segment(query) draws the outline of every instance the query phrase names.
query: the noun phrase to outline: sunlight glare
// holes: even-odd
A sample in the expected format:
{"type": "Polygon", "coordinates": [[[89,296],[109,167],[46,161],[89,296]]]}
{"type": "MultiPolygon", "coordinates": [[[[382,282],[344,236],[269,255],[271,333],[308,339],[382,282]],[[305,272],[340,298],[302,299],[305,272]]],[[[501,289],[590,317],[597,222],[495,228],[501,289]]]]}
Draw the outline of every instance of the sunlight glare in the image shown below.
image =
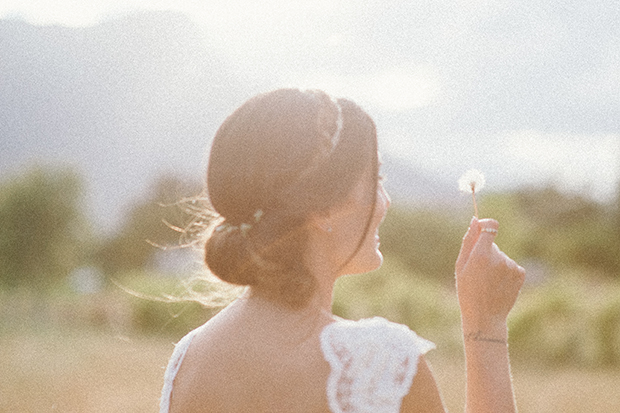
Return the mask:
{"type": "Polygon", "coordinates": [[[317,88],[325,91],[333,96],[350,98],[361,103],[381,110],[402,112],[427,106],[436,101],[440,92],[440,83],[439,78],[431,68],[427,66],[416,67],[412,68],[399,66],[381,72],[363,75],[344,75],[340,76],[329,73],[315,74],[309,77],[288,79],[288,85],[312,89],[317,88]]]}
{"type": "Polygon", "coordinates": [[[564,190],[575,191],[585,191],[589,195],[601,200],[607,200],[613,197],[620,175],[620,136],[616,135],[603,136],[599,137],[557,134],[552,134],[529,130],[509,133],[506,137],[505,156],[520,165],[522,171],[531,171],[538,176],[532,176],[532,181],[539,181],[542,176],[556,181],[564,190]]]}
{"type": "Polygon", "coordinates": [[[337,9],[344,5],[326,0],[320,0],[309,2],[298,0],[266,0],[259,2],[248,0],[212,0],[208,2],[200,2],[196,1],[186,8],[191,19],[206,31],[209,43],[214,44],[220,48],[238,56],[253,56],[266,55],[271,53],[299,51],[294,49],[303,44],[316,41],[321,28],[312,23],[317,21],[312,17],[319,15],[327,17],[337,14],[337,9]]]}
{"type": "Polygon", "coordinates": [[[378,75],[368,86],[375,101],[384,109],[396,111],[403,111],[423,107],[429,105],[437,97],[439,90],[439,82],[437,77],[429,67],[422,67],[410,69],[401,67],[397,67],[385,71],[378,75]]]}

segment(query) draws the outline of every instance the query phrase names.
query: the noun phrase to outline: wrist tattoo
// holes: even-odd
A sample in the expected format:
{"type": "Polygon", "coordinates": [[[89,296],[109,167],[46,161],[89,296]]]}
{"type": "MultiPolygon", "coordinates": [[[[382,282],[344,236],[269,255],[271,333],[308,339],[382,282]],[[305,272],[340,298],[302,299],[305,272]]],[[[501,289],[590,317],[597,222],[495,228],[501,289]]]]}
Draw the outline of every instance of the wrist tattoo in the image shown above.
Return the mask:
{"type": "Polygon", "coordinates": [[[507,340],[487,337],[483,336],[482,331],[478,330],[479,331],[464,334],[465,339],[469,341],[479,341],[497,343],[506,345],[508,344],[507,340]]]}

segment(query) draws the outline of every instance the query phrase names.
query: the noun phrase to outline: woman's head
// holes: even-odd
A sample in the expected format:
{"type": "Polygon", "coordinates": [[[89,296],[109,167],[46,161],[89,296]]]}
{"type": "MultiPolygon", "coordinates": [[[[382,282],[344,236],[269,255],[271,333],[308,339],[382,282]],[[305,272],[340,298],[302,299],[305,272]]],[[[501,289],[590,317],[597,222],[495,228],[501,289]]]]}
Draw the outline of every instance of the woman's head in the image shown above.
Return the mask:
{"type": "MultiPolygon", "coordinates": [[[[213,209],[224,220],[207,241],[205,258],[210,270],[222,280],[241,285],[251,285],[292,306],[302,306],[316,289],[316,281],[305,266],[303,256],[307,248],[308,233],[306,224],[311,216],[324,213],[345,201],[364,175],[369,177],[372,197],[376,196],[376,186],[378,170],[376,131],[373,121],[360,107],[348,100],[333,100],[323,92],[282,89],[254,97],[246,102],[225,120],[214,137],[209,162],[207,180],[208,195],[213,209]]],[[[360,223],[366,233],[373,214],[370,210],[367,219],[360,223]]]]}

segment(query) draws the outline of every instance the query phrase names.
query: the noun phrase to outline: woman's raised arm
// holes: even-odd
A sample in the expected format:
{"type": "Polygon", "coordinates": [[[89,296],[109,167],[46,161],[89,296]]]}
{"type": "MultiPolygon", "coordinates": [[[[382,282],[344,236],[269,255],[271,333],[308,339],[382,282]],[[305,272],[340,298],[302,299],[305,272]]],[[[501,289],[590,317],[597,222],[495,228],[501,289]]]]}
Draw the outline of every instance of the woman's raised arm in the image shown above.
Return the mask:
{"type": "Polygon", "coordinates": [[[516,407],[511,376],[507,341],[508,335],[506,319],[515,302],[525,277],[525,271],[497,247],[494,241],[498,227],[497,221],[489,219],[478,220],[474,217],[464,238],[455,267],[457,291],[462,323],[466,363],[466,413],[507,413],[516,412],[516,407]]]}

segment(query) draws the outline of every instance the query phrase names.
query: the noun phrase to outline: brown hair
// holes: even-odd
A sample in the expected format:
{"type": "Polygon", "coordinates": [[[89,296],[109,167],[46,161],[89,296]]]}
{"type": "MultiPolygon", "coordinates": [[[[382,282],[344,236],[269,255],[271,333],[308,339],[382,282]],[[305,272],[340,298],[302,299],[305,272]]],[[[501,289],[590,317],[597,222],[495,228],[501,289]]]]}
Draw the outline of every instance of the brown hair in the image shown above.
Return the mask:
{"type": "MultiPolygon", "coordinates": [[[[295,89],[281,89],[251,98],[228,117],[217,131],[212,144],[207,175],[207,193],[213,209],[223,220],[207,241],[205,248],[205,261],[212,273],[222,280],[233,284],[259,287],[274,299],[293,307],[302,307],[316,290],[316,281],[304,265],[303,255],[307,244],[306,222],[309,214],[325,212],[345,199],[367,169],[372,167],[373,177],[377,181],[378,169],[376,129],[373,121],[359,106],[348,100],[333,101],[327,94],[319,91],[302,91],[295,89]],[[334,146],[332,139],[339,131],[339,140],[334,146]],[[338,128],[339,111],[342,119],[342,129],[338,128]],[[254,217],[258,210],[263,212],[259,220],[254,217]]],[[[368,230],[373,215],[371,210],[364,233],[368,230]]],[[[377,194],[373,187],[373,198],[377,194]]]]}

